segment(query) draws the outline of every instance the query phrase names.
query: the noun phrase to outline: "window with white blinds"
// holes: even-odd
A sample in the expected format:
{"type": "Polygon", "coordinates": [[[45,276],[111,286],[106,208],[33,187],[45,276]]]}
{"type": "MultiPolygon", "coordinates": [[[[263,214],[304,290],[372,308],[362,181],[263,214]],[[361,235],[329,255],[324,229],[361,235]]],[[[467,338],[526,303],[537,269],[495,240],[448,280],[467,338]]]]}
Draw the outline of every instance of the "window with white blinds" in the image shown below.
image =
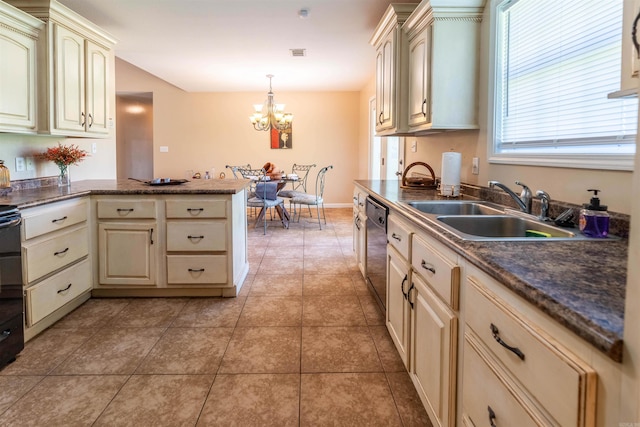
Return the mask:
{"type": "Polygon", "coordinates": [[[637,129],[638,99],[608,99],[607,94],[620,89],[622,19],[622,0],[513,0],[501,3],[498,7],[496,65],[496,98],[494,106],[494,154],[541,157],[548,156],[590,156],[617,155],[631,158],[635,152],[635,137],[637,129]]]}

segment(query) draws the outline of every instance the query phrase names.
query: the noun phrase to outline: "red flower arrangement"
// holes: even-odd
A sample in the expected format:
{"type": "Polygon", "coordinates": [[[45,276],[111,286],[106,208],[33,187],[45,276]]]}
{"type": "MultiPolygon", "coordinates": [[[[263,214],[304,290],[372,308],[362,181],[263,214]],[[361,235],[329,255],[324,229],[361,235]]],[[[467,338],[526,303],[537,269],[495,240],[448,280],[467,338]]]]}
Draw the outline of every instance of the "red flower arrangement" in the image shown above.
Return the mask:
{"type": "Polygon", "coordinates": [[[57,147],[48,148],[46,152],[37,155],[38,158],[44,160],[53,161],[62,170],[66,170],[69,165],[73,164],[77,164],[83,160],[87,155],[87,151],[81,149],[76,145],[65,146],[60,143],[59,142],[57,147]]]}

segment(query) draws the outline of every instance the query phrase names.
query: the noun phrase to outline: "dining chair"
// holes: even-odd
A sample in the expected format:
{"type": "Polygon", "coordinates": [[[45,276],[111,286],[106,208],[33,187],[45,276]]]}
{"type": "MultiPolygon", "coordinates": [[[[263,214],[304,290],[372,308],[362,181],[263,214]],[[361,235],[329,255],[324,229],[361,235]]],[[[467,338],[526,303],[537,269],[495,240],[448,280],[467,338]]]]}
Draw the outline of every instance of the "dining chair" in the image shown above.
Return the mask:
{"type": "MultiPolygon", "coordinates": [[[[329,169],[333,169],[332,165],[328,166],[324,167],[317,173],[315,188],[315,194],[307,193],[300,193],[291,198],[292,204],[306,205],[310,208],[312,206],[316,206],[317,215],[319,227],[322,231],[322,224],[320,220],[320,207],[322,210],[322,216],[326,225],[326,218],[324,208],[323,193],[324,193],[326,173],[329,169]]],[[[297,212],[299,222],[300,212],[297,212]]]]}
{"type": "MultiPolygon", "coordinates": [[[[290,199],[289,202],[290,211],[293,204],[293,211],[295,216],[296,209],[291,200],[292,198],[298,195],[304,195],[307,191],[307,181],[309,173],[312,168],[316,167],[316,164],[303,165],[294,163],[292,167],[292,174],[298,175],[297,181],[292,181],[292,190],[282,190],[279,192],[279,196],[290,199]]],[[[308,206],[310,218],[312,216],[310,206],[308,206]]]]}
{"type": "Polygon", "coordinates": [[[247,200],[248,200],[247,206],[253,208],[253,214],[255,214],[255,209],[262,206],[262,204],[256,204],[252,205],[249,200],[256,198],[256,191],[255,191],[257,182],[262,179],[266,176],[266,172],[263,168],[257,169],[251,169],[249,164],[245,166],[235,166],[236,171],[240,176],[242,178],[251,180],[247,194],[247,200]]]}
{"type": "Polygon", "coordinates": [[[256,183],[255,192],[255,197],[248,200],[248,206],[257,207],[262,208],[255,222],[254,229],[262,219],[264,230],[264,234],[266,235],[267,224],[266,211],[274,207],[280,216],[282,223],[285,228],[288,228],[289,222],[289,218],[285,208],[284,207],[284,200],[277,195],[278,189],[278,182],[261,181],[256,183]]]}
{"type": "Polygon", "coordinates": [[[238,169],[241,168],[247,169],[251,169],[251,165],[249,164],[245,164],[247,165],[239,165],[235,166],[231,165],[227,165],[224,167],[231,169],[235,179],[238,179],[242,176],[240,175],[239,177],[239,174],[238,169]]]}

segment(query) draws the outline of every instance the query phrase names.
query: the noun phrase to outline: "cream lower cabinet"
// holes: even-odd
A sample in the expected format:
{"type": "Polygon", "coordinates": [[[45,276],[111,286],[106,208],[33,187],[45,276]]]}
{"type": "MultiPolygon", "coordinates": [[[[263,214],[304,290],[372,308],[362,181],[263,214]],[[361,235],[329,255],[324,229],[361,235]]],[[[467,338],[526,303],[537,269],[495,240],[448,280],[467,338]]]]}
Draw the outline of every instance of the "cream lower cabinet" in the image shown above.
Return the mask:
{"type": "Polygon", "coordinates": [[[156,266],[159,255],[159,236],[157,220],[157,204],[155,199],[135,197],[117,197],[113,198],[105,197],[96,201],[96,208],[98,227],[98,242],[99,284],[132,287],[140,286],[151,287],[156,285],[157,268],[156,266]]]}
{"type": "Polygon", "coordinates": [[[36,133],[36,77],[36,49],[39,32],[44,26],[43,22],[0,1],[0,56],[4,64],[11,64],[11,66],[0,67],[0,131],[19,133],[36,133]]]}
{"type": "Polygon", "coordinates": [[[99,284],[104,285],[145,286],[156,286],[156,273],[157,245],[154,239],[154,233],[157,233],[157,223],[152,221],[143,221],[136,223],[120,221],[100,222],[98,226],[99,256],[99,284]]]}
{"type": "Polygon", "coordinates": [[[408,300],[411,307],[410,333],[411,349],[409,374],[434,426],[456,426],[456,403],[458,315],[453,309],[458,307],[458,294],[460,275],[460,269],[457,256],[442,245],[419,232],[412,235],[411,260],[412,273],[411,286],[408,291],[408,300]]]}
{"type": "Polygon", "coordinates": [[[97,296],[236,296],[248,272],[246,222],[244,192],[234,194],[115,196],[100,195],[95,198],[97,244],[95,248],[99,262],[98,284],[92,293],[97,296]]]}
{"type": "Polygon", "coordinates": [[[469,275],[466,280],[465,325],[462,417],[466,425],[504,425],[582,427],[596,425],[596,402],[597,376],[595,370],[563,345],[535,324],[522,316],[516,308],[511,306],[488,288],[498,285],[480,275],[469,275]]]}
{"type": "Polygon", "coordinates": [[[22,210],[23,224],[21,231],[22,235],[22,243],[23,283],[25,291],[25,340],[30,339],[54,323],[89,298],[93,284],[91,266],[91,258],[89,254],[90,241],[89,198],[85,197],[22,210]]]}

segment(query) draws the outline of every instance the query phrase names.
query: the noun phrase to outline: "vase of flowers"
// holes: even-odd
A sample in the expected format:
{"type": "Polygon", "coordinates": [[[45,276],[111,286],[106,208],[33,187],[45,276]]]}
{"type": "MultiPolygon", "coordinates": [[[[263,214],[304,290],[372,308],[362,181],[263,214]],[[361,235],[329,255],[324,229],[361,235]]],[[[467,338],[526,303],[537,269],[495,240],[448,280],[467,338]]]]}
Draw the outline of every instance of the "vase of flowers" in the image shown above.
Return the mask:
{"type": "Polygon", "coordinates": [[[58,186],[69,186],[71,182],[69,175],[69,166],[73,164],[76,165],[83,160],[87,156],[87,152],[72,144],[68,146],[60,144],[59,142],[57,147],[48,148],[45,152],[38,155],[38,158],[54,162],[59,167],[58,186]]]}

